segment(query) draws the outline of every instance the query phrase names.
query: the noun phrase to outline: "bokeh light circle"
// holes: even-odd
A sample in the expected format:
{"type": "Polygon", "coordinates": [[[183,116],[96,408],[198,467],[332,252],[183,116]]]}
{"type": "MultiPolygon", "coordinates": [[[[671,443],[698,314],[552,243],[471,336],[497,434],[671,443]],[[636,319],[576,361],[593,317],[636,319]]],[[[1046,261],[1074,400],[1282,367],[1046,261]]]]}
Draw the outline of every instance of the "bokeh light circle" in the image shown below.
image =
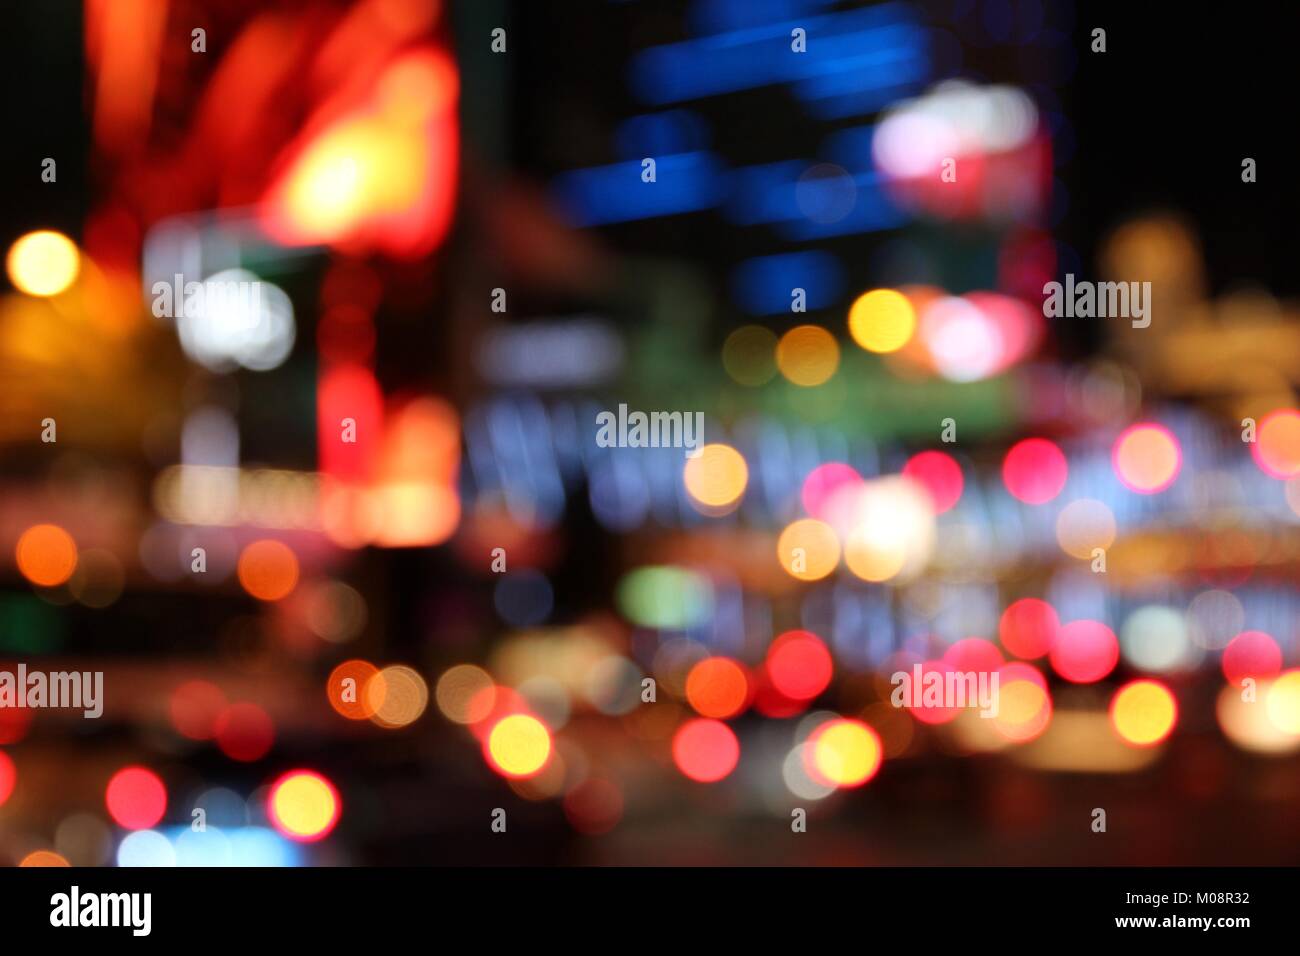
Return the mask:
{"type": "Polygon", "coordinates": [[[806,701],[817,697],[830,683],[833,673],[833,662],[830,652],[819,638],[811,632],[796,630],[781,634],[769,648],[766,660],[767,673],[774,688],[787,698],[797,701],[806,701]]]}
{"type": "Polygon", "coordinates": [[[1120,652],[1118,639],[1112,630],[1103,623],[1092,620],[1078,620],[1061,626],[1049,654],[1050,665],[1060,676],[1074,683],[1093,683],[1106,677],[1114,668],[1118,662],[1120,652]]]}
{"type": "Polygon", "coordinates": [[[697,662],[688,673],[685,688],[687,700],[696,711],[703,716],[720,719],[731,717],[743,710],[747,702],[749,689],[746,671],[739,663],[727,657],[711,657],[697,662]]]}
{"type": "Polygon", "coordinates": [[[964,477],[960,466],[952,456],[938,450],[927,450],[914,455],[901,470],[903,475],[918,482],[926,491],[933,501],[935,514],[940,514],[951,510],[959,501],[964,487],[964,477]]]}
{"type": "Polygon", "coordinates": [[[11,281],[19,290],[30,295],[45,297],[56,295],[66,290],[75,280],[80,270],[80,255],[75,244],[66,236],[53,230],[39,230],[22,235],[10,248],[7,258],[7,271],[11,281]]]}
{"type": "Polygon", "coordinates": [[[1240,686],[1242,680],[1248,677],[1260,681],[1274,677],[1281,671],[1283,658],[1279,645],[1269,634],[1259,631],[1245,631],[1234,637],[1223,651],[1221,665],[1226,680],[1232,685],[1240,686]]]}
{"type": "Polygon", "coordinates": [[[1055,498],[1064,488],[1068,475],[1068,465],[1065,455],[1057,445],[1048,440],[1040,438],[1029,438],[1016,443],[1008,452],[1003,463],[1002,474],[1005,486],[1015,498],[1028,504],[1043,504],[1055,498]]]}
{"type": "Polygon", "coordinates": [[[253,762],[259,760],[269,752],[274,740],[274,724],[264,708],[250,702],[239,702],[226,707],[215,723],[215,736],[218,746],[228,758],[241,762],[253,762]]]}
{"type": "Polygon", "coordinates": [[[1014,602],[1004,610],[999,623],[999,637],[1004,648],[1014,656],[1029,660],[1042,657],[1050,651],[1060,625],[1057,613],[1049,602],[1034,598],[1023,598],[1014,602]]]}
{"type": "Polygon", "coordinates": [[[1172,731],[1177,720],[1178,708],[1172,692],[1164,685],[1154,680],[1143,679],[1127,683],[1117,691],[1110,704],[1109,715],[1112,726],[1123,741],[1136,746],[1152,746],[1166,739],[1172,731]]]}
{"type": "Polygon", "coordinates": [[[173,725],[181,735],[193,740],[211,740],[215,736],[218,719],[227,705],[226,695],[215,684],[202,680],[189,680],[178,686],[173,692],[169,701],[169,712],[173,725]]]}
{"type": "Polygon", "coordinates": [[[440,676],[435,686],[435,700],[439,709],[448,719],[460,724],[473,724],[484,719],[490,714],[496,698],[494,681],[486,671],[470,663],[452,666],[440,676]]]}
{"type": "Polygon", "coordinates": [[[814,581],[824,578],[834,571],[839,562],[840,548],[838,537],[831,526],[818,519],[798,519],[786,527],[779,537],[777,547],[778,560],[787,573],[801,581],[814,581]]]}
{"type": "Polygon", "coordinates": [[[272,539],[264,539],[250,543],[243,551],[238,559],[237,572],[240,583],[250,595],[262,601],[271,602],[281,600],[293,591],[299,580],[299,563],[293,551],[285,543],[272,539]]]}
{"type": "Polygon", "coordinates": [[[724,342],[722,353],[723,366],[729,376],[739,384],[751,387],[761,386],[773,378],[777,371],[775,355],[778,339],[773,332],[763,326],[747,325],[733,331],[724,342]]]}
{"type": "Polygon", "coordinates": [[[777,366],[785,378],[797,386],[812,387],[823,384],[833,376],[838,367],[840,359],[839,347],[834,337],[826,329],[813,325],[801,325],[790,330],[779,340],[776,351],[777,366]]]}
{"type": "Polygon", "coordinates": [[[1265,698],[1266,709],[1270,722],[1281,732],[1288,735],[1300,735],[1300,669],[1291,669],[1282,673],[1268,688],[1265,698]]]}
{"type": "Polygon", "coordinates": [[[391,665],[382,669],[367,682],[366,691],[368,706],[373,709],[372,722],[387,729],[398,729],[412,724],[422,716],[427,707],[429,696],[428,687],[422,676],[412,668],[404,665],[391,665]]]}
{"type": "Polygon", "coordinates": [[[876,353],[892,353],[903,347],[912,337],[916,328],[916,313],[908,297],[893,289],[876,289],[863,294],[856,299],[850,309],[848,324],[850,333],[855,342],[864,349],[876,353]]]}
{"type": "Polygon", "coordinates": [[[151,771],[141,766],[130,766],[118,771],[109,781],[105,793],[106,807],[111,818],[121,827],[132,830],[144,830],[153,827],[163,818],[167,805],[167,793],[161,779],[151,771]]]}
{"type": "Polygon", "coordinates": [[[683,473],[685,487],[692,500],[707,509],[715,510],[728,509],[738,503],[748,484],[748,467],[743,456],[737,450],[726,444],[714,443],[704,446],[696,457],[687,459],[683,473]]]}
{"type": "Polygon", "coordinates": [[[1112,448],[1112,464],[1116,475],[1125,487],[1142,494],[1160,493],[1174,483],[1182,467],[1182,453],[1179,444],[1171,431],[1160,424],[1144,423],[1131,426],[1120,434],[1112,448]]]}
{"type": "Polygon", "coordinates": [[[810,775],[814,780],[845,788],[855,788],[864,785],[879,771],[883,758],[883,746],[877,732],[861,721],[849,719],[836,719],[823,724],[809,737],[807,754],[811,755],[810,775]]]}
{"type": "Polygon", "coordinates": [[[271,786],[267,799],[267,816],[277,830],[290,839],[301,842],[313,842],[324,838],[334,829],[341,815],[342,805],[338,792],[332,783],[320,774],[306,770],[294,770],[283,775],[271,786]]]}
{"type": "Polygon", "coordinates": [[[333,669],[326,683],[326,695],[332,708],[343,717],[352,720],[367,720],[374,716],[375,710],[368,684],[380,672],[376,666],[366,660],[355,659],[341,662],[333,669]]]}
{"type": "Polygon", "coordinates": [[[1287,408],[1273,411],[1260,420],[1257,429],[1255,442],[1250,445],[1251,454],[1257,464],[1266,474],[1279,479],[1289,479],[1300,475],[1300,411],[1287,408]]]}
{"type": "Polygon", "coordinates": [[[21,574],[32,583],[44,587],[53,587],[64,583],[71,577],[77,566],[78,554],[76,543],[68,532],[54,524],[38,524],[25,530],[17,542],[15,553],[18,568],[21,574]]]}
{"type": "Polygon", "coordinates": [[[679,770],[691,780],[704,783],[712,783],[723,779],[730,774],[738,763],[740,750],[739,742],[734,733],[725,723],[704,717],[687,721],[675,733],[672,744],[673,759],[679,770]]]}
{"type": "Polygon", "coordinates": [[[527,714],[512,714],[503,718],[493,726],[487,737],[486,750],[489,762],[497,771],[510,778],[528,778],[536,775],[544,769],[551,755],[552,745],[549,730],[536,718],[527,714]]]}

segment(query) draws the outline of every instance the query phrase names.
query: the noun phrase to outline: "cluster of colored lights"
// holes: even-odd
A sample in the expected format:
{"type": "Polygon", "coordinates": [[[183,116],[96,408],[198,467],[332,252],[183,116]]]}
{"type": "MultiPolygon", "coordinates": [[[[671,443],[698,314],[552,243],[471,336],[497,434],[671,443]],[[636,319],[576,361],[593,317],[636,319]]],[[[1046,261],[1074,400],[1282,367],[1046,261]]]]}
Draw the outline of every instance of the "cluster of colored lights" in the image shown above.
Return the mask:
{"type": "MultiPolygon", "coordinates": [[[[201,825],[159,829],[169,810],[169,792],[160,775],[144,766],[127,766],[114,773],[105,786],[104,805],[109,820],[125,832],[117,843],[116,861],[119,866],[287,866],[301,862],[291,845],[319,841],[331,832],[341,817],[342,801],[333,783],[316,771],[299,769],[284,773],[267,787],[265,801],[257,806],[271,827],[251,826],[242,821],[242,809],[223,813],[233,819],[229,826],[201,825]]],[[[30,867],[62,867],[102,862],[101,854],[108,852],[112,835],[94,815],[82,814],[70,817],[58,830],[57,849],[38,849],[25,855],[19,865],[30,867]]],[[[11,760],[0,752],[0,805],[8,798],[16,778],[11,760]]],[[[238,796],[227,791],[210,791],[196,799],[195,818],[207,802],[241,804],[238,796]]]]}
{"type": "MultiPolygon", "coordinates": [[[[850,305],[846,322],[850,338],[864,351],[887,358],[896,370],[940,377],[955,382],[979,381],[1004,372],[1030,356],[1043,336],[1043,318],[1016,299],[999,293],[974,292],[955,297],[933,287],[911,286],[898,289],[880,288],[861,293],[850,305]]],[[[835,336],[821,325],[803,324],[791,328],[779,337],[760,325],[745,325],[732,332],[722,347],[722,367],[739,384],[755,388],[768,383],[778,372],[792,385],[811,389],[829,383],[841,365],[841,348],[835,336]]]]}

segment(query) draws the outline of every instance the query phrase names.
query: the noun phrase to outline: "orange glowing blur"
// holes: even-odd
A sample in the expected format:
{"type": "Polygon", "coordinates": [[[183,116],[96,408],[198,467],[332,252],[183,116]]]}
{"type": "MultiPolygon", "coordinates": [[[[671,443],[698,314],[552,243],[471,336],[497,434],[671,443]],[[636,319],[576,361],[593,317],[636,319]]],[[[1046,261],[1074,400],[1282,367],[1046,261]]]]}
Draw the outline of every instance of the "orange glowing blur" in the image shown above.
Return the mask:
{"type": "Polygon", "coordinates": [[[726,444],[716,443],[703,446],[697,456],[686,461],[683,476],[686,489],[693,503],[706,514],[722,514],[734,508],[738,503],[748,484],[748,466],[740,452],[726,444]]]}
{"type": "Polygon", "coordinates": [[[334,668],[327,681],[326,693],[331,707],[342,716],[351,720],[364,720],[372,718],[376,711],[368,685],[380,670],[366,660],[355,659],[343,662],[334,668]]]}
{"type": "Polygon", "coordinates": [[[377,247],[404,259],[426,255],[444,239],[453,214],[459,148],[456,115],[459,81],[455,66],[445,52],[427,47],[403,55],[383,70],[364,105],[340,116],[333,105],[325,104],[307,124],[307,132],[289,149],[290,161],[265,196],[263,218],[269,232],[281,243],[291,245],[332,244],[352,251],[377,247]]]}
{"type": "Polygon", "coordinates": [[[1265,416],[1259,423],[1255,443],[1251,445],[1251,452],[1258,466],[1273,478],[1286,479],[1300,476],[1300,412],[1294,409],[1279,409],[1265,416]]]}
{"type": "Polygon", "coordinates": [[[840,555],[840,543],[832,526],[812,518],[795,520],[782,531],[777,544],[778,559],[787,573],[800,580],[813,581],[823,578],[833,572],[838,564],[840,555]]]}
{"type": "Polygon", "coordinates": [[[296,555],[286,544],[273,539],[263,539],[249,544],[240,555],[237,566],[237,574],[241,584],[249,594],[260,600],[270,602],[281,600],[293,591],[299,581],[299,565],[296,555]]]}
{"type": "Polygon", "coordinates": [[[744,668],[733,660],[723,657],[711,657],[699,662],[689,671],[686,682],[686,698],[697,712],[706,717],[721,718],[731,717],[744,709],[749,693],[748,680],[744,668]]]}
{"type": "Polygon", "coordinates": [[[69,861],[64,857],[56,852],[45,850],[37,850],[25,856],[19,864],[20,867],[70,867],[69,861]]]}
{"type": "Polygon", "coordinates": [[[53,587],[68,581],[77,566],[78,552],[75,541],[64,529],[52,524],[41,524],[28,528],[19,538],[16,548],[16,561],[20,573],[32,583],[43,587],[53,587]]]}
{"type": "Polygon", "coordinates": [[[1145,494],[1159,493],[1169,487],[1177,477],[1182,465],[1181,449],[1175,436],[1164,426],[1147,423],[1132,426],[1124,431],[1115,442],[1112,454],[1113,467],[1121,482],[1131,490],[1145,494]]]}

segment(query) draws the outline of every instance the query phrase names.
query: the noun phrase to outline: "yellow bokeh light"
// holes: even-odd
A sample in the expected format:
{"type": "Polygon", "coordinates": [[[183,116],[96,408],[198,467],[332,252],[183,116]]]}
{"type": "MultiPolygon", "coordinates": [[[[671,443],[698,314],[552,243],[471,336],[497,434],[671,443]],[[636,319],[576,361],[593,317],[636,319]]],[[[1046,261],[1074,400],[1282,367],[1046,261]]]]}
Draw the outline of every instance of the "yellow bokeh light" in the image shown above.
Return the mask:
{"type": "Polygon", "coordinates": [[[1117,692],[1111,704],[1110,715],[1112,725],[1122,740],[1133,745],[1148,746],[1158,743],[1166,738],[1172,730],[1177,718],[1177,705],[1173,694],[1161,683],[1151,680],[1137,680],[1126,685],[1117,692]]]}
{"type": "Polygon", "coordinates": [[[495,701],[494,681],[484,669],[468,664],[460,664],[452,667],[442,674],[435,687],[435,699],[440,710],[448,719],[461,724],[473,724],[487,717],[495,701]]]}
{"type": "Polygon", "coordinates": [[[733,448],[725,444],[715,443],[704,446],[696,457],[687,460],[684,470],[684,484],[692,500],[706,509],[706,513],[714,513],[724,509],[728,510],[736,504],[744,493],[748,480],[748,467],[742,455],[733,448]]]}
{"type": "Polygon", "coordinates": [[[80,255],[75,245],[66,235],[50,230],[41,230],[26,234],[13,243],[7,256],[7,269],[10,280],[20,291],[37,296],[53,296],[65,291],[76,278],[80,270],[80,255]]]}
{"type": "Polygon", "coordinates": [[[729,376],[739,384],[752,387],[763,385],[776,374],[775,353],[778,342],[775,334],[763,326],[747,325],[733,331],[724,342],[722,353],[723,366],[729,376]]]}
{"type": "Polygon", "coordinates": [[[851,572],[863,580],[871,582],[882,582],[894,577],[901,572],[908,556],[906,546],[902,541],[883,540],[873,536],[869,528],[862,526],[851,532],[845,544],[844,553],[845,562],[851,572]]]}
{"type": "Polygon", "coordinates": [[[1282,673],[1268,688],[1266,699],[1266,708],[1270,720],[1276,728],[1286,734],[1300,735],[1300,669],[1292,669],[1282,673]]]}
{"type": "Polygon", "coordinates": [[[916,328],[916,314],[911,302],[907,297],[892,289],[877,289],[863,294],[851,305],[848,322],[850,334],[856,343],[866,350],[877,353],[890,353],[899,350],[909,342],[916,328]]]}
{"type": "Polygon", "coordinates": [[[882,758],[881,742],[873,730],[861,722],[852,720],[835,720],[817,731],[812,740],[814,765],[818,773],[828,782],[840,787],[853,787],[865,783],[878,771],[882,758]]]}
{"type": "Polygon", "coordinates": [[[1017,679],[1008,682],[1000,687],[997,697],[997,710],[993,718],[995,730],[1004,737],[1014,742],[1026,742],[1043,731],[1051,715],[1050,700],[1046,691],[1031,680],[1017,679]]]}
{"type": "Polygon", "coordinates": [[[1289,753],[1300,749],[1300,735],[1287,734],[1274,725],[1265,706],[1260,707],[1260,700],[1267,701],[1272,681],[1260,681],[1257,690],[1257,695],[1245,700],[1242,688],[1227,683],[1221,690],[1216,701],[1216,715],[1225,736],[1240,748],[1253,752],[1272,754],[1289,753]]]}
{"type": "Polygon", "coordinates": [[[544,725],[534,717],[524,714],[514,714],[504,718],[493,727],[488,739],[488,752],[494,766],[505,775],[513,777],[528,777],[540,772],[546,764],[551,752],[550,734],[544,725]]]}
{"type": "Polygon", "coordinates": [[[814,519],[803,519],[793,522],[784,529],[779,538],[777,547],[778,559],[784,569],[795,578],[806,581],[820,580],[830,574],[838,564],[840,553],[840,545],[836,533],[827,523],[814,519]]]}
{"type": "Polygon", "coordinates": [[[273,788],[271,796],[271,817],[286,834],[301,839],[311,839],[321,837],[330,830],[338,817],[339,803],[334,789],[325,779],[314,773],[306,772],[295,772],[288,775],[273,788]]]}
{"type": "Polygon", "coordinates": [[[840,357],[838,344],[833,336],[823,328],[813,325],[802,325],[788,331],[779,341],[776,351],[776,360],[781,373],[793,384],[804,387],[811,387],[823,384],[833,376],[838,366],[840,357]]]}

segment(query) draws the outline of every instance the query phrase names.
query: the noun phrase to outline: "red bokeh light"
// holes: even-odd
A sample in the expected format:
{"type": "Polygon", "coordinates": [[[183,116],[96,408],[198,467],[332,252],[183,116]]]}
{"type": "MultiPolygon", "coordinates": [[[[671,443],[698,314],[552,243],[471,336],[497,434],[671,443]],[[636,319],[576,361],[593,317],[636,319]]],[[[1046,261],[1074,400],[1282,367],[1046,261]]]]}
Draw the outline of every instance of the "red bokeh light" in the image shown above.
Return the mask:
{"type": "Polygon", "coordinates": [[[133,766],[118,771],[110,780],[106,788],[105,801],[109,815],[121,827],[133,830],[152,828],[161,820],[166,810],[167,802],[167,792],[160,778],[145,767],[133,766]]]}
{"type": "Polygon", "coordinates": [[[1269,634],[1259,631],[1244,631],[1233,638],[1224,649],[1221,664],[1226,680],[1233,685],[1239,685],[1242,680],[1248,677],[1258,680],[1275,677],[1282,669],[1282,652],[1276,641],[1269,634]]]}
{"type": "MultiPolygon", "coordinates": [[[[913,681],[910,695],[905,701],[905,706],[914,718],[926,724],[937,725],[950,722],[958,717],[959,709],[955,706],[933,706],[922,704],[912,704],[912,700],[923,700],[930,673],[936,673],[942,676],[952,672],[956,669],[941,660],[932,660],[921,663],[921,682],[919,686],[913,681]]],[[[910,677],[915,672],[908,672],[910,677]]]]}
{"type": "Polygon", "coordinates": [[[1106,677],[1115,667],[1119,658],[1119,646],[1117,638],[1111,629],[1100,622],[1091,620],[1081,620],[1062,625],[1050,653],[1050,664],[1061,677],[1074,683],[1093,683],[1106,677]]]}
{"type": "Polygon", "coordinates": [[[1064,453],[1053,442],[1040,438],[1031,438],[1020,441],[1012,447],[1004,459],[1002,473],[1004,482],[1009,492],[1017,499],[1028,504],[1043,504],[1053,499],[1062,491],[1068,476],[1068,464],[1064,453]]]}
{"type": "Polygon", "coordinates": [[[610,832],[622,817],[624,805],[623,794],[619,787],[611,781],[598,778],[589,778],[565,795],[563,802],[564,814],[576,831],[589,835],[599,835],[610,832]]]}
{"type": "Polygon", "coordinates": [[[677,730],[672,743],[673,759],[679,770],[687,777],[695,781],[709,783],[718,781],[730,774],[738,762],[740,750],[737,737],[727,725],[719,721],[705,718],[699,718],[687,722],[677,730]]]}
{"type": "Polygon", "coordinates": [[[912,457],[903,468],[902,474],[920,483],[926,490],[933,501],[936,514],[944,513],[954,507],[960,498],[964,487],[964,477],[959,464],[949,455],[943,452],[931,450],[922,452],[912,457]]]}
{"type": "Polygon", "coordinates": [[[215,734],[218,746],[226,756],[236,761],[251,762],[262,758],[271,748],[274,738],[274,727],[270,717],[261,707],[246,701],[228,706],[218,718],[215,728],[215,734]]]}
{"type": "Polygon", "coordinates": [[[796,630],[781,634],[768,649],[766,668],[774,688],[787,698],[798,701],[806,701],[815,698],[829,685],[833,672],[833,662],[829,651],[817,636],[808,631],[796,630]]]}
{"type": "Polygon", "coordinates": [[[972,672],[993,672],[999,670],[1004,662],[1001,652],[993,642],[980,638],[967,638],[953,643],[944,653],[943,662],[957,671],[972,672]]]}
{"type": "Polygon", "coordinates": [[[1057,613],[1049,603],[1035,598],[1024,598],[1014,602],[1004,610],[999,623],[999,638],[1007,651],[1017,657],[1025,659],[1034,659],[1042,657],[1050,651],[1060,626],[1057,613]]]}
{"type": "Polygon", "coordinates": [[[16,784],[17,775],[15,766],[12,760],[7,754],[0,752],[0,806],[4,805],[12,793],[16,784]]]}
{"type": "Polygon", "coordinates": [[[8,708],[0,708],[0,745],[6,745],[15,743],[23,739],[27,735],[32,719],[33,712],[26,708],[8,708]]]}

